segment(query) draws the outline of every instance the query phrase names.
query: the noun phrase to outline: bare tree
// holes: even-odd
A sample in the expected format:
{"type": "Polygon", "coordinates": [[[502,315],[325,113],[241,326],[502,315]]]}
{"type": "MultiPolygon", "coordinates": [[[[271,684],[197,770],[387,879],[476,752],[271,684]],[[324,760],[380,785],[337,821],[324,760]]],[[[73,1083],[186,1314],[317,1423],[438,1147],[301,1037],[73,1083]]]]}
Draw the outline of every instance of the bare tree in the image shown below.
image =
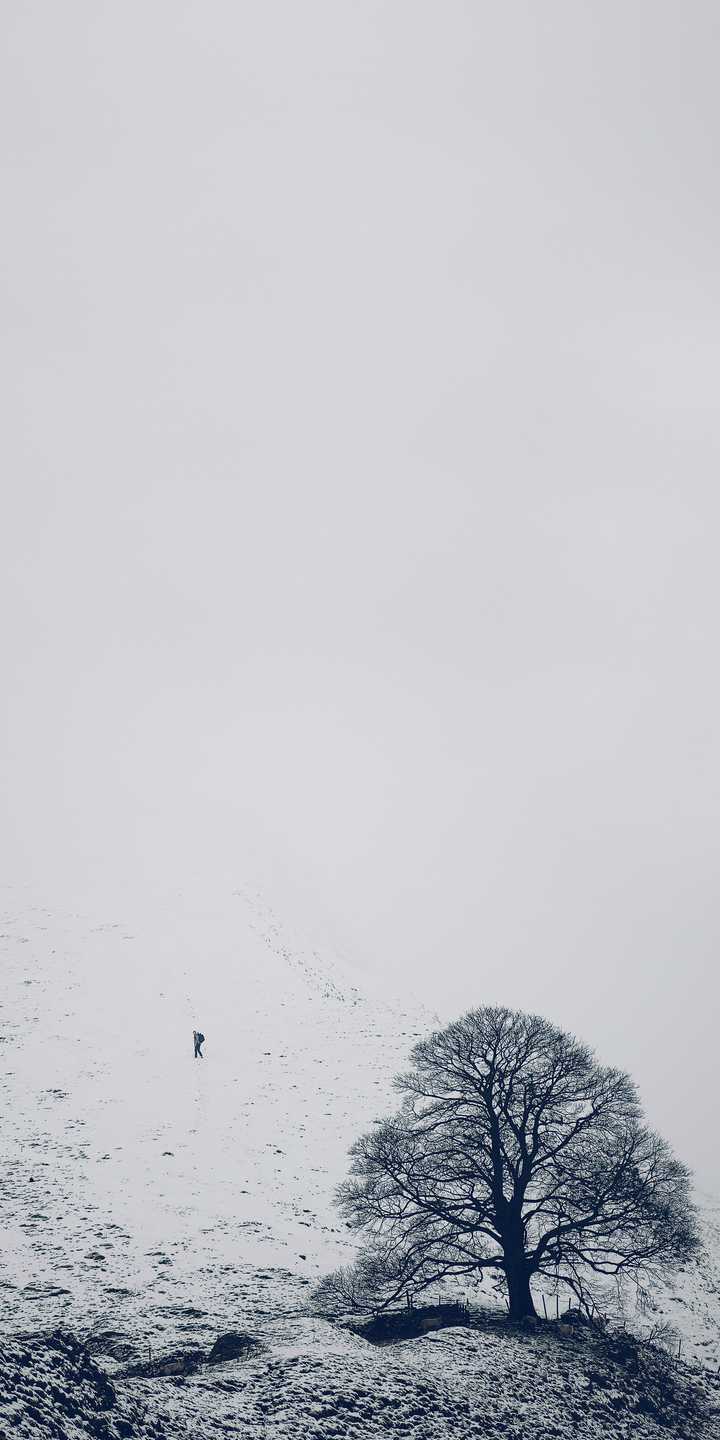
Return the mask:
{"type": "Polygon", "coordinates": [[[551,1277],[587,1305],[602,1277],[643,1277],[688,1261],[698,1244],[687,1169],[675,1159],[668,1145],[644,1124],[636,1088],[627,1074],[600,1065],[588,1047],[539,1017],[496,1007],[473,1011],[420,1042],[412,1053],[413,1068],[396,1079],[403,1107],[354,1144],[350,1177],[337,1196],[349,1225],[365,1234],[357,1264],[326,1279],[318,1294],[339,1306],[380,1310],[406,1294],[449,1277],[494,1275],[506,1288],[511,1318],[535,1314],[530,1282],[537,1276],[551,1277]]]}

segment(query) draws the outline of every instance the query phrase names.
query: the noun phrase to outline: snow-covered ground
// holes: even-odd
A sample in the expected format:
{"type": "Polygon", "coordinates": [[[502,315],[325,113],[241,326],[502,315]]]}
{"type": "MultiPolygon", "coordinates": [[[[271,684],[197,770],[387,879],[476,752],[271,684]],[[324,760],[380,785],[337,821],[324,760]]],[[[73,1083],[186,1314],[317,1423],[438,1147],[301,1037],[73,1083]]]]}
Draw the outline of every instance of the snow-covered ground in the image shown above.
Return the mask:
{"type": "MultiPolygon", "coordinates": [[[[470,1364],[487,1371],[486,1384],[502,1393],[506,1363],[532,1387],[533,1344],[516,1355],[496,1338],[455,1332],[380,1352],[306,1314],[310,1286],[320,1274],[351,1258],[353,1243],[333,1208],[333,1190],[344,1174],[351,1140],[397,1102],[390,1083],[417,1038],[434,1020],[420,1006],[366,994],[350,971],[283,926],[254,892],[238,887],[200,902],[182,895],[165,896],[133,914],[65,912],[44,906],[21,890],[4,890],[0,928],[0,1094],[2,1098],[4,1176],[0,1233],[0,1296],[5,1331],[45,1331],[58,1324],[82,1336],[124,1337],[141,1353],[186,1345],[207,1346],[222,1331],[241,1328],[263,1335],[263,1358],[220,1386],[201,1376],[190,1382],[200,1414],[244,1404],[254,1424],[278,1381],[312,1412],[313,1377],[324,1356],[337,1396],[352,1394],[366,1434],[381,1432],[382,1405],[398,1405],[403,1370],[407,1433],[422,1433],[411,1418],[427,1384],[440,1408],[450,1364],[458,1367],[448,1411],[449,1434],[480,1381],[467,1377],[470,1364]],[[207,1035],[204,1060],[192,1059],[192,1030],[198,1026],[207,1035]]],[[[720,1364],[720,1205],[710,1197],[700,1197],[707,1247],[697,1264],[655,1294],[656,1315],[635,1318],[642,1327],[667,1318],[682,1335],[684,1358],[720,1364]]],[[[566,1403],[582,1409],[580,1389],[566,1403]]]]}
{"type": "Polygon", "coordinates": [[[5,1325],[30,1328],[49,1324],[126,1326],[146,1338],[171,1342],[183,1328],[204,1339],[227,1323],[296,1310],[319,1273],[348,1258],[349,1238],[333,1209],[332,1192],[345,1172],[347,1149],[359,1130],[394,1103],[390,1080],[430,1017],[362,995],[342,967],[286,934],[258,897],[237,890],[202,904],[177,895],[145,907],[141,916],[54,913],[16,892],[5,891],[1,929],[0,1081],[4,1115],[4,1183],[0,1267],[5,1325]],[[193,1060],[192,1030],[205,1032],[204,1060],[193,1060]]]}
{"type": "Polygon", "coordinates": [[[720,1414],[720,1387],[712,1376],[702,1386],[703,1410],[716,1412],[701,1422],[700,1414],[677,1420],[670,1431],[653,1411],[643,1413],[637,1378],[609,1362],[601,1341],[587,1332],[560,1325],[528,1335],[499,1330],[457,1328],[380,1349],[322,1324],[300,1326],[296,1347],[275,1348],[261,1358],[224,1367],[221,1374],[204,1371],[184,1382],[134,1383],[131,1394],[161,1408],[162,1415],[180,1428],[185,1424],[195,1440],[215,1440],[222,1435],[283,1440],[384,1440],[388,1435],[408,1440],[502,1440],[655,1440],[668,1433],[694,1440],[715,1440],[720,1414]]]}
{"type": "Polygon", "coordinates": [[[527,1332],[514,1330],[497,1317],[483,1325],[460,1327],[380,1349],[321,1321],[297,1320],[294,1345],[265,1344],[249,1358],[162,1379],[109,1378],[72,1336],[4,1340],[0,1348],[0,1436],[5,1440],[172,1440],[178,1436],[215,1440],[226,1435],[238,1440],[410,1440],[492,1440],[660,1440],[670,1434],[678,1440],[716,1440],[720,1426],[720,1377],[708,1371],[693,1371],[664,1355],[647,1354],[588,1327],[539,1324],[527,1332]]]}

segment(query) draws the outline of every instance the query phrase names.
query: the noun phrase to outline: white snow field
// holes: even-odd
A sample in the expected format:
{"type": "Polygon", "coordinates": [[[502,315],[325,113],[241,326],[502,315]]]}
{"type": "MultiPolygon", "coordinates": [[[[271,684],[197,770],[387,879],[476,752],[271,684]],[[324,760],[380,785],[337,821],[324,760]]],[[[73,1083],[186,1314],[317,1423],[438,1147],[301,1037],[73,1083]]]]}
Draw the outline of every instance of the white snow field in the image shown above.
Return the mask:
{"type": "Polygon", "coordinates": [[[242,1313],[249,1319],[296,1308],[319,1273],[349,1258],[349,1238],[333,1208],[331,1194],[345,1172],[348,1146],[359,1131],[395,1103],[390,1081],[430,1018],[363,997],[339,967],[288,940],[263,904],[239,893],[227,893],[204,908],[176,897],[161,908],[146,907],[139,928],[122,918],[53,913],[5,894],[1,955],[0,1070],[4,1118],[4,1221],[0,1234],[0,1282],[6,1326],[126,1326],[145,1338],[168,1344],[183,1328],[207,1338],[242,1313]],[[205,1032],[204,1059],[193,1059],[192,1029],[205,1032]]]}
{"type": "MultiPolygon", "coordinates": [[[[186,1379],[134,1382],[134,1394],[151,1408],[162,1390],[162,1434],[271,1436],[652,1435],[660,1433],[652,1416],[637,1415],[610,1382],[596,1383],[591,1414],[583,1337],[560,1325],[557,1340],[456,1329],[380,1350],[308,1313],[310,1287],[320,1274],[352,1258],[354,1243],[332,1206],[352,1139],[397,1102],[390,1083],[415,1042],[437,1019],[417,1005],[367,995],[344,967],[280,924],[257,895],[239,888],[200,902],[177,894],[143,907],[142,913],[93,915],[47,909],[20,890],[4,890],[0,931],[0,1085],[3,1143],[0,1297],[5,1334],[65,1330],[90,1340],[103,1365],[116,1370],[124,1341],[137,1358],[210,1343],[225,1330],[249,1330],[263,1340],[257,1357],[186,1379]],[[205,1032],[204,1060],[193,1059],[192,1029],[205,1032]]],[[[655,1294],[656,1314],[635,1318],[641,1328],[667,1318],[682,1336],[682,1356],[716,1370],[720,1360],[720,1206],[707,1196],[700,1201],[707,1247],[695,1265],[655,1294]]]]}

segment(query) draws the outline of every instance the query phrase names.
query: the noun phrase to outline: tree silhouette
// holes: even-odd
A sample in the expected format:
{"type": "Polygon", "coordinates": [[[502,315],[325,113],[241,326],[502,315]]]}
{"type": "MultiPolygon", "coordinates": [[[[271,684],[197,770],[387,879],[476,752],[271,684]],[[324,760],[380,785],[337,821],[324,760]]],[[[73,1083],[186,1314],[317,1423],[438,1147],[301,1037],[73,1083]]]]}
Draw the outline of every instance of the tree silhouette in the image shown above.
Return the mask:
{"type": "Polygon", "coordinates": [[[627,1074],[600,1065],[589,1048],[540,1017],[502,1008],[481,1008],[421,1041],[412,1052],[413,1068],[394,1081],[404,1100],[398,1114],[379,1123],[353,1146],[350,1177],[338,1192],[338,1202],[349,1225],[365,1234],[357,1264],[328,1277],[318,1289],[319,1298],[342,1308],[382,1309],[406,1293],[450,1277],[490,1274],[506,1287],[511,1319],[533,1315],[532,1277],[547,1276],[565,1286],[586,1306],[604,1277],[633,1277],[636,1281],[689,1260],[698,1245],[687,1171],[663,1140],[645,1126],[636,1089],[627,1074]]]}

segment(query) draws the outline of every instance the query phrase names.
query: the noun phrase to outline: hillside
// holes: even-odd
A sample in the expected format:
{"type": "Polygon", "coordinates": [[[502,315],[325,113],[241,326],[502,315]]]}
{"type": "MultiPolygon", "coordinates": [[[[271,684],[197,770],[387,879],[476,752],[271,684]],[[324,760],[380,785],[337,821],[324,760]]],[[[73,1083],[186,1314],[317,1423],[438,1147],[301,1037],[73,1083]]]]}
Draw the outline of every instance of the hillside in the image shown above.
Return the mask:
{"type": "Polygon", "coordinates": [[[706,1372],[695,1373],[665,1358],[639,1353],[631,1344],[621,1346],[583,1328],[545,1324],[525,1332],[511,1331],[503,1322],[453,1329],[381,1349],[317,1321],[296,1324],[292,1342],[269,1330],[253,1357],[161,1379],[107,1378],[73,1336],[59,1334],[43,1339],[5,1341],[0,1349],[0,1436],[32,1440],[165,1440],[190,1434],[197,1440],[214,1440],[226,1434],[244,1440],[346,1440],[380,1440],[387,1436],[417,1440],[457,1440],[458,1436],[528,1440],[573,1440],[580,1435],[590,1440],[656,1440],[671,1433],[679,1440],[715,1440],[720,1431],[720,1381],[706,1372]]]}
{"type": "Polygon", "coordinates": [[[150,909],[133,925],[17,904],[6,908],[2,924],[1,1094],[8,1123],[4,1135],[7,1163],[0,1271],[6,1325],[20,1327],[123,1325],[163,1344],[188,1328],[202,1340],[242,1311],[253,1316],[302,1303],[309,1282],[348,1255],[349,1241],[332,1208],[332,1190],[344,1173],[347,1149],[359,1128],[392,1104],[391,1079],[427,1018],[361,995],[341,969],[286,934],[257,900],[233,893],[203,910],[174,901],[174,910],[150,909]],[[192,1030],[197,1025],[206,1033],[205,1060],[192,1060],[192,1030]]]}
{"type": "MultiPolygon", "coordinates": [[[[153,1434],[152,1425],[195,1435],[340,1435],[575,1434],[582,1414],[588,1435],[655,1435],[661,1425],[622,1366],[594,1352],[599,1339],[555,1324],[520,1335],[493,1321],[380,1349],[307,1313],[311,1285],[319,1275],[351,1257],[353,1242],[332,1208],[332,1191],[345,1172],[347,1148],[358,1132],[395,1103],[391,1081],[418,1035],[434,1021],[418,1007],[363,993],[351,973],[282,926],[255,894],[235,892],[198,908],[177,897],[131,918],[55,912],[6,891],[2,931],[1,1085],[6,1162],[0,1259],[3,1329],[8,1336],[72,1332],[87,1342],[124,1404],[145,1406],[145,1419],[132,1419],[135,1434],[153,1434]],[[262,1347],[246,1361],[176,1379],[121,1379],[124,1364],[185,1349],[206,1354],[218,1334],[237,1328],[258,1336],[262,1347]],[[206,1032],[205,1060],[192,1060],[192,1029],[206,1032]]],[[[654,1295],[655,1313],[628,1317],[643,1331],[665,1318],[678,1330],[683,1362],[720,1363],[720,1208],[711,1197],[701,1198],[705,1250],[689,1271],[654,1295]]]]}

